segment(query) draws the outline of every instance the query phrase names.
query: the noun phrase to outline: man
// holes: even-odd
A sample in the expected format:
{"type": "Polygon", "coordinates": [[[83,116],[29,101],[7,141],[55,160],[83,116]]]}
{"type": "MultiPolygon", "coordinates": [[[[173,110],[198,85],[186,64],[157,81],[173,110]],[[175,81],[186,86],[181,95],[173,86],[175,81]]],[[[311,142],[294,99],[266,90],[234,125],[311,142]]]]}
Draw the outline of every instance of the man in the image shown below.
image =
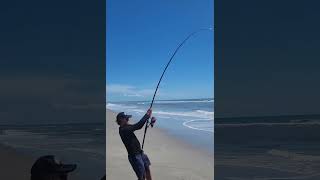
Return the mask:
{"type": "MultiPolygon", "coordinates": [[[[141,129],[149,118],[151,117],[152,111],[150,108],[145,115],[144,115],[140,121],[135,124],[128,124],[129,118],[133,117],[131,115],[127,115],[123,112],[121,112],[117,115],[116,120],[117,124],[120,126],[119,129],[119,133],[122,140],[127,150],[128,154],[128,158],[131,165],[138,178],[138,180],[152,180],[151,175],[150,167],[149,167],[151,164],[149,159],[147,155],[142,151],[140,143],[136,136],[135,137],[134,131],[141,129]]],[[[153,118],[152,122],[155,122],[155,118],[153,118]]]]}
{"type": "Polygon", "coordinates": [[[54,156],[52,155],[46,155],[48,156],[43,156],[36,160],[31,169],[31,180],[67,180],[68,174],[68,173],[73,171],[77,168],[75,164],[62,164],[61,162],[57,162],[54,156]]]}

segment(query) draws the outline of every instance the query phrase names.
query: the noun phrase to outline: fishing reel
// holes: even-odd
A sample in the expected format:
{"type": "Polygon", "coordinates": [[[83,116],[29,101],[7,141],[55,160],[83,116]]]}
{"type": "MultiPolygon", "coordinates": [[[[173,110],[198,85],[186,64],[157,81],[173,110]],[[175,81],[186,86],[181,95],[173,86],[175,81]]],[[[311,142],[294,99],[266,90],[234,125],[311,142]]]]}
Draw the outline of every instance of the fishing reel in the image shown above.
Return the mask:
{"type": "Polygon", "coordinates": [[[153,117],[151,118],[151,122],[148,124],[153,128],[154,125],[156,121],[156,119],[157,118],[153,117]]]}

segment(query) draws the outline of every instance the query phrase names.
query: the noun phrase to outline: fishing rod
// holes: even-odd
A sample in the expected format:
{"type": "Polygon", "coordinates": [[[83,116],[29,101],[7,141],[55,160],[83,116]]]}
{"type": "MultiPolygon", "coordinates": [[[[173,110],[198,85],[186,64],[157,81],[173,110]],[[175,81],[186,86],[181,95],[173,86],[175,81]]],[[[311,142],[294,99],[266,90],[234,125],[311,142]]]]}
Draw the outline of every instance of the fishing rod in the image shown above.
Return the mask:
{"type": "MultiPolygon", "coordinates": [[[[189,34],[178,46],[175,50],[173,54],[170,58],[164,69],[156,87],[150,106],[150,110],[152,108],[159,86],[166,71],[171,62],[178,51],[188,39],[199,32],[204,31],[208,31],[206,30],[212,31],[212,28],[203,28],[189,34]]],[[[147,130],[150,124],[149,123],[149,119],[148,119],[145,124],[144,134],[143,138],[142,147],[143,150],[145,139],[145,135],[146,137],[147,130]]],[[[153,126],[152,124],[151,126],[153,126]]]]}

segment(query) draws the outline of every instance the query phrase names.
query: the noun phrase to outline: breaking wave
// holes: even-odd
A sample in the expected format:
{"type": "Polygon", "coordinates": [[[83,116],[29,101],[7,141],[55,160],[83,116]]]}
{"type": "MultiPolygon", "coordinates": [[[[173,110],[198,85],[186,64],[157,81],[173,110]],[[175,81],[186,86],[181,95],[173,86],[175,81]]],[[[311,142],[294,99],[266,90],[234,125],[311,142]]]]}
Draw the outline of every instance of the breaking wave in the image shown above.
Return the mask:
{"type": "Polygon", "coordinates": [[[210,132],[214,132],[214,124],[213,120],[189,120],[191,121],[187,121],[183,123],[184,126],[189,128],[192,129],[204,131],[210,132]]]}
{"type": "MultiPolygon", "coordinates": [[[[198,100],[186,100],[158,101],[154,103],[158,105],[154,108],[153,115],[159,119],[159,120],[163,119],[176,120],[182,121],[181,124],[185,127],[195,130],[213,132],[213,128],[214,112],[210,110],[213,109],[213,99],[200,99],[198,100]]],[[[124,111],[129,114],[132,114],[134,118],[138,118],[144,114],[149,105],[149,102],[122,102],[120,103],[107,103],[106,107],[111,110],[118,112],[124,111]]]]}
{"type": "Polygon", "coordinates": [[[113,110],[117,110],[132,109],[137,108],[137,106],[133,105],[125,105],[121,104],[107,103],[106,108],[113,110]]]}
{"type": "Polygon", "coordinates": [[[155,111],[154,114],[164,115],[177,116],[191,117],[200,118],[209,119],[213,119],[214,115],[214,112],[207,111],[201,110],[197,110],[193,111],[185,112],[180,111],[182,112],[177,112],[171,111],[173,112],[167,111],[155,111]]]}

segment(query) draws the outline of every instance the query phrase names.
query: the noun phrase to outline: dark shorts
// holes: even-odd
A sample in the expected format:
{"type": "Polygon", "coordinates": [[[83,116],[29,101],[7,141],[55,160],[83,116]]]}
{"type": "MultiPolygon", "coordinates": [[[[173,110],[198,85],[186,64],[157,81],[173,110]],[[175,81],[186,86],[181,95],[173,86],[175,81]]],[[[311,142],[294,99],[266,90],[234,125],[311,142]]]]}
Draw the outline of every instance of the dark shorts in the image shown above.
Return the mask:
{"type": "Polygon", "coordinates": [[[149,159],[147,155],[143,153],[139,154],[133,155],[129,155],[128,157],[129,161],[138,178],[138,180],[144,180],[145,173],[146,169],[148,169],[151,164],[149,159]]]}

